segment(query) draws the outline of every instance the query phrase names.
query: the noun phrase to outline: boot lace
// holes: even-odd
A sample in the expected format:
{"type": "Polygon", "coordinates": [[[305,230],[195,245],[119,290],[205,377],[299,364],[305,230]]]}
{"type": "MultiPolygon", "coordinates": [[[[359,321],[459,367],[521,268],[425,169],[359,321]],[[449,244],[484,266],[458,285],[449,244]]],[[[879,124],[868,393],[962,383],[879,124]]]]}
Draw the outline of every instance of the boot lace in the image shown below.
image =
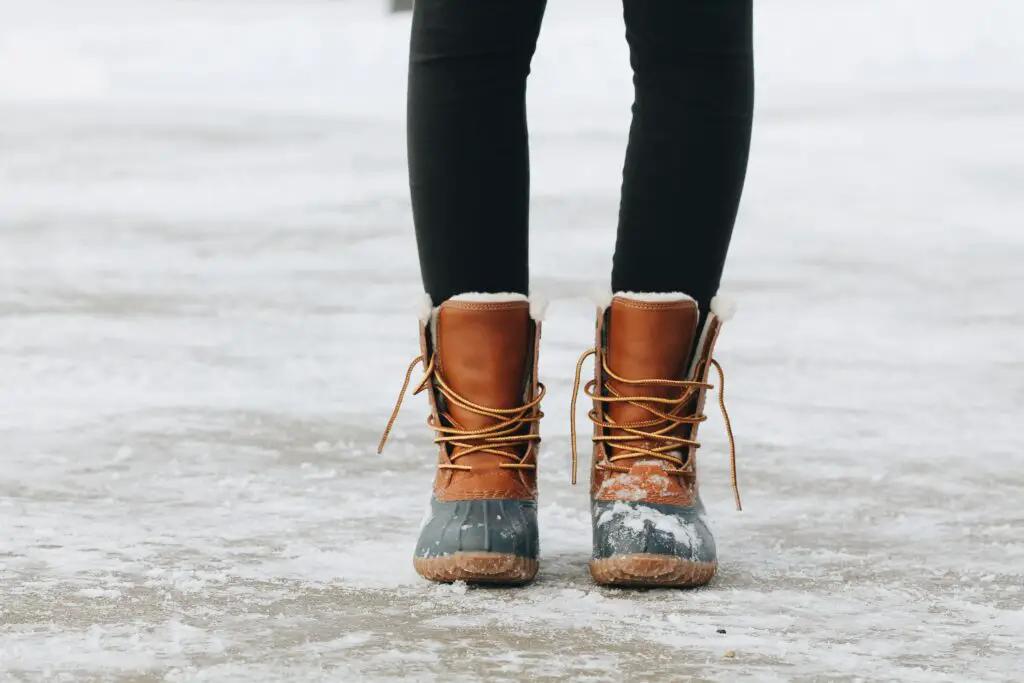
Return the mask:
{"type": "Polygon", "coordinates": [[[474,453],[488,453],[508,458],[511,462],[504,462],[499,465],[503,469],[536,470],[536,464],[529,461],[533,449],[540,440],[539,434],[525,431],[525,426],[539,421],[544,415],[538,408],[546,392],[543,384],[538,384],[538,395],[532,400],[519,407],[508,409],[489,408],[463,398],[446,383],[439,373],[433,356],[428,361],[421,355],[410,363],[392,414],[378,446],[378,455],[382,452],[399,413],[415,367],[422,362],[425,376],[412,393],[416,396],[433,384],[449,405],[456,405],[474,414],[495,419],[496,423],[477,429],[462,429],[448,412],[439,412],[442,419],[439,424],[432,413],[427,422],[429,427],[439,435],[432,442],[451,445],[450,463],[441,463],[438,469],[469,471],[473,467],[456,462],[474,453]],[[528,446],[522,456],[516,454],[516,448],[524,445],[528,446]]]}
{"type": "MultiPolygon", "coordinates": [[[[675,433],[684,425],[698,425],[708,418],[703,414],[685,415],[680,413],[700,391],[713,389],[714,385],[705,382],[656,379],[631,380],[620,377],[611,370],[595,347],[583,353],[577,364],[571,403],[571,429],[572,483],[576,485],[578,464],[576,417],[576,406],[581,380],[582,368],[587,358],[593,355],[600,358],[605,375],[622,384],[678,389],[682,391],[678,399],[652,396],[621,396],[614,387],[606,384],[607,396],[596,393],[597,381],[592,379],[583,386],[584,393],[594,401],[606,404],[625,403],[644,409],[652,416],[648,419],[615,424],[607,414],[603,420],[596,409],[589,410],[588,417],[601,430],[592,440],[606,445],[607,461],[596,464],[599,469],[628,473],[630,469],[616,463],[640,457],[659,459],[669,464],[668,474],[690,477],[697,476],[692,464],[680,451],[700,447],[699,442],[681,437],[675,433]],[[612,428],[624,433],[612,435],[604,432],[612,428]]],[[[718,362],[712,358],[711,362],[719,377],[718,401],[724,420],[730,451],[731,480],[737,511],[742,509],[737,477],[736,448],[730,420],[724,401],[724,371],[718,362]]]]}

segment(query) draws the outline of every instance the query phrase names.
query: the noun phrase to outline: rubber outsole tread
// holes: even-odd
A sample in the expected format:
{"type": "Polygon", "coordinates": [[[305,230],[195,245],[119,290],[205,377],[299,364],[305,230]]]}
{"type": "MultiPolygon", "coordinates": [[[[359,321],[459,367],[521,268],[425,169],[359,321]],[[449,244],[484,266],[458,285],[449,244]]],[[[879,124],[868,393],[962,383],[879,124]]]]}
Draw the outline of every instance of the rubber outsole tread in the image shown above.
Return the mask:
{"type": "Polygon", "coordinates": [[[699,563],[671,556],[650,554],[631,554],[602,559],[595,559],[590,561],[590,571],[595,582],[601,585],[623,587],[697,587],[705,585],[712,580],[717,571],[717,563],[699,563]]]}
{"type": "Polygon", "coordinates": [[[451,555],[428,558],[414,557],[414,567],[419,574],[428,580],[446,583],[458,581],[474,584],[491,584],[520,585],[532,582],[538,572],[539,564],[538,560],[507,554],[480,552],[458,552],[451,555]]]}

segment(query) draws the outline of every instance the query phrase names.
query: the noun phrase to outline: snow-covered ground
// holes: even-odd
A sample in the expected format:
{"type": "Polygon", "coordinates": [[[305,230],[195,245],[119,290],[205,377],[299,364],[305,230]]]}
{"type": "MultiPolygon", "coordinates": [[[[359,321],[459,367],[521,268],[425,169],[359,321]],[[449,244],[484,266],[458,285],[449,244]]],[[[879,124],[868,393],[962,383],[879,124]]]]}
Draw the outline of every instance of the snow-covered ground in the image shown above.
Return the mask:
{"type": "Polygon", "coordinates": [[[569,487],[568,406],[574,360],[590,343],[592,318],[586,294],[608,277],[630,89],[618,8],[609,0],[552,0],[529,94],[534,148],[534,287],[555,297],[545,332],[541,373],[550,390],[542,462],[542,571],[536,586],[516,591],[425,584],[412,572],[411,553],[434,464],[420,399],[409,403],[383,457],[372,454],[408,362],[417,352],[413,306],[419,289],[404,169],[404,63],[408,23],[369,1],[0,0],[0,679],[18,681],[680,680],[737,681],[1016,681],[1024,658],[1024,274],[1024,3],[1011,0],[769,0],[758,3],[758,110],[752,167],[725,285],[742,303],[719,345],[739,447],[745,513],[732,512],[721,420],[715,414],[702,432],[702,480],[720,544],[723,571],[708,590],[635,592],[595,589],[588,576],[587,487],[569,487]]]}

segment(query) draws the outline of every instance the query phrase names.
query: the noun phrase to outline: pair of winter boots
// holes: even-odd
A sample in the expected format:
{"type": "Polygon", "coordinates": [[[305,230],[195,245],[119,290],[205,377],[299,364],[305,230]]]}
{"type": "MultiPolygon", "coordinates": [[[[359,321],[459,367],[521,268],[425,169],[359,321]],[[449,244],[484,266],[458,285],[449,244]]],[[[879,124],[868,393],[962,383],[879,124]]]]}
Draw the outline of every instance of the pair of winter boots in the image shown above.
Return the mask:
{"type": "MultiPolygon", "coordinates": [[[[589,569],[597,584],[620,586],[700,586],[710,581],[718,568],[715,542],[707,524],[697,485],[696,453],[711,369],[722,370],[712,356],[727,310],[717,298],[703,314],[688,295],[619,293],[597,309],[596,344],[577,364],[572,411],[573,482],[576,476],[575,407],[584,361],[594,355],[595,377],[583,387],[593,406],[588,415],[594,426],[590,497],[594,547],[589,569]]],[[[396,416],[417,364],[423,364],[425,374],[416,391],[426,391],[432,408],[428,423],[436,435],[438,464],[433,493],[414,556],[415,569],[428,580],[521,585],[534,579],[538,570],[537,463],[544,388],[537,378],[542,314],[522,295],[464,294],[425,309],[421,318],[421,354],[409,368],[395,412],[396,416]]],[[[735,484],[735,450],[727,417],[735,484]]]]}

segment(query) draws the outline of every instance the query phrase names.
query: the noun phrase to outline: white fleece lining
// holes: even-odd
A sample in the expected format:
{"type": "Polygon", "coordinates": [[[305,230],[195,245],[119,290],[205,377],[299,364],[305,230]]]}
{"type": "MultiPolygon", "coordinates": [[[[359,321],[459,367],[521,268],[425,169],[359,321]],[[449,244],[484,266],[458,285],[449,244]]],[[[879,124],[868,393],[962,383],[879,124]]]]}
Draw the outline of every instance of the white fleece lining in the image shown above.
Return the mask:
{"type": "Polygon", "coordinates": [[[620,297],[636,301],[649,302],[694,301],[692,297],[682,292],[641,292],[621,291],[613,293],[610,288],[597,288],[592,293],[591,298],[601,312],[609,307],[614,297],[620,297]]]}
{"type": "Polygon", "coordinates": [[[429,295],[423,292],[416,303],[416,310],[417,316],[421,324],[426,324],[430,321],[433,310],[433,304],[429,295]]]}
{"type": "Polygon", "coordinates": [[[723,323],[731,319],[735,314],[738,306],[736,301],[727,295],[717,295],[711,300],[710,307],[711,312],[723,323]]]}
{"type": "Polygon", "coordinates": [[[589,297],[596,307],[602,312],[610,306],[613,295],[610,287],[604,286],[596,286],[590,289],[589,297]]]}
{"type": "Polygon", "coordinates": [[[532,319],[536,322],[541,322],[544,320],[549,302],[548,298],[544,295],[536,293],[530,295],[530,314],[532,319]]]}
{"type": "Polygon", "coordinates": [[[450,297],[454,301],[499,303],[519,301],[528,301],[528,297],[520,293],[511,293],[507,292],[497,293],[467,292],[450,297]]]}
{"type": "MultiPolygon", "coordinates": [[[[699,333],[695,349],[703,349],[711,327],[712,320],[716,319],[723,324],[735,315],[737,305],[734,299],[726,295],[716,295],[712,300],[710,306],[710,313],[699,333]]],[[[695,301],[692,297],[682,292],[655,293],[616,292],[613,297],[621,297],[636,301],[651,302],[682,301],[695,301]]],[[[602,311],[610,305],[613,296],[609,290],[606,297],[594,300],[602,311]]],[[[699,353],[695,353],[690,365],[687,377],[691,379],[698,379],[693,377],[699,357],[699,353]]]]}
{"type": "MultiPolygon", "coordinates": [[[[694,300],[690,296],[680,292],[660,293],[617,292],[613,294],[609,288],[595,288],[592,292],[590,297],[596,306],[603,311],[609,307],[614,296],[618,296],[640,301],[669,301],[694,300]]],[[[737,302],[731,297],[724,294],[719,294],[711,299],[710,311],[723,323],[731,319],[737,310],[737,302]]]]}
{"type": "Polygon", "coordinates": [[[614,297],[620,297],[642,302],[665,302],[688,301],[696,303],[692,297],[684,293],[678,292],[668,292],[664,293],[652,292],[620,292],[615,293],[614,297]]]}
{"type": "MultiPolygon", "coordinates": [[[[530,297],[517,293],[486,293],[472,292],[454,296],[452,300],[485,302],[530,301],[530,314],[535,321],[540,322],[544,319],[548,303],[547,297],[535,293],[530,297]]],[[[737,303],[731,296],[720,294],[711,299],[710,312],[723,323],[731,319],[737,310],[737,303]]],[[[690,296],[683,293],[649,293],[619,292],[613,295],[620,296],[639,301],[670,301],[693,300],[690,296]]],[[[429,295],[423,293],[416,305],[417,316],[421,323],[429,322],[434,311],[434,307],[429,295]]],[[[609,307],[613,297],[611,290],[598,288],[593,291],[590,297],[596,306],[602,311],[609,307]]]]}
{"type": "Polygon", "coordinates": [[[717,316],[712,312],[705,320],[703,327],[700,331],[688,372],[686,377],[693,381],[699,380],[694,375],[698,361],[700,357],[700,352],[705,346],[711,327],[711,323],[717,316]]]}
{"type": "MultiPolygon", "coordinates": [[[[546,312],[548,302],[546,297],[538,294],[528,297],[520,293],[503,292],[499,293],[467,292],[453,296],[450,300],[457,301],[484,303],[529,302],[531,318],[538,322],[542,321],[546,312]]],[[[418,305],[418,316],[421,323],[425,324],[430,321],[436,310],[428,294],[423,294],[418,305]]]]}
{"type": "Polygon", "coordinates": [[[700,332],[699,338],[695,349],[697,349],[692,360],[687,377],[694,381],[700,379],[693,376],[696,368],[696,365],[700,355],[699,350],[704,348],[711,326],[711,321],[716,320],[723,324],[727,321],[735,314],[737,306],[735,300],[730,297],[722,295],[717,295],[712,299],[710,307],[710,314],[705,321],[703,328],[700,332]]]}

